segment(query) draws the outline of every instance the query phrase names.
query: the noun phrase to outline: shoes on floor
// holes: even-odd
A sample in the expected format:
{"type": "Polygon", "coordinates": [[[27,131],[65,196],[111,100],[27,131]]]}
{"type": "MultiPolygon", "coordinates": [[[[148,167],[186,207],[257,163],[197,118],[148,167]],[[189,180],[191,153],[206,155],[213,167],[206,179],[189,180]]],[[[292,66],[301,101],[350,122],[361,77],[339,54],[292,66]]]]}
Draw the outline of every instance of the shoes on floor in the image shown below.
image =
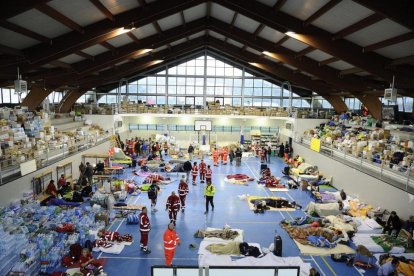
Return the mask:
{"type": "Polygon", "coordinates": [[[144,250],[142,251],[146,254],[150,254],[151,252],[151,250],[147,249],[148,250],[144,250]]]}
{"type": "Polygon", "coordinates": [[[181,212],[184,213],[185,211],[185,209],[182,209],[181,212]]]}
{"type": "Polygon", "coordinates": [[[204,214],[207,214],[208,212],[209,211],[205,211],[204,214]]]}

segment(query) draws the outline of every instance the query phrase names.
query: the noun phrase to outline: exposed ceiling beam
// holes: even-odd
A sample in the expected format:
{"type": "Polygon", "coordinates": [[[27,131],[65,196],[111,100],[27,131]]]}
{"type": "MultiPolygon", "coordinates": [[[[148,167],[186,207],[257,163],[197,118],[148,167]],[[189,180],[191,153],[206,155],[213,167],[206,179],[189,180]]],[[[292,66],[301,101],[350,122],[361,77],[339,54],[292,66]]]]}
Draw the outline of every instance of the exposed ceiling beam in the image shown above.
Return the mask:
{"type": "MultiPolygon", "coordinates": [[[[225,36],[248,46],[273,58],[275,58],[283,63],[297,68],[301,71],[317,76],[339,90],[344,90],[359,91],[368,89],[368,85],[360,80],[358,77],[353,76],[349,76],[345,78],[339,78],[340,71],[329,67],[320,67],[318,63],[312,59],[304,56],[300,59],[296,58],[297,53],[283,46],[275,47],[273,43],[265,39],[258,37],[254,38],[252,34],[236,27],[232,27],[229,25],[218,20],[212,20],[211,21],[210,29],[225,36]]],[[[384,87],[376,87],[375,88],[381,89],[384,87]]]]}
{"type": "Polygon", "coordinates": [[[113,51],[113,52],[117,50],[118,49],[109,43],[105,41],[103,42],[101,42],[100,45],[111,51],[113,51]]]}
{"type": "Polygon", "coordinates": [[[81,51],[76,51],[75,54],[77,55],[93,61],[94,60],[94,56],[93,56],[81,51]]]}
{"type": "Polygon", "coordinates": [[[384,19],[382,15],[375,13],[371,15],[347,27],[339,31],[333,35],[332,39],[334,40],[341,39],[349,35],[367,27],[380,21],[384,19]]]}
{"type": "Polygon", "coordinates": [[[51,1],[53,0],[12,0],[10,1],[0,1],[0,20],[4,20],[18,15],[19,14],[23,13],[33,8],[37,5],[42,3],[46,3],[51,1]]]}
{"type": "Polygon", "coordinates": [[[210,1],[208,1],[207,4],[207,18],[211,17],[212,2],[210,1]]]}
{"type": "Polygon", "coordinates": [[[260,2],[244,0],[237,1],[225,0],[214,0],[219,4],[242,14],[260,23],[264,24],[281,32],[286,33],[291,37],[338,58],[383,79],[388,82],[392,81],[394,75],[397,80],[396,87],[405,88],[410,88],[414,87],[414,78],[406,70],[395,72],[384,67],[391,61],[380,55],[373,53],[363,53],[360,46],[349,41],[343,40],[338,40],[332,41],[332,34],[324,30],[312,25],[305,27],[300,19],[285,13],[281,12],[276,13],[260,2]]]}
{"type": "Polygon", "coordinates": [[[306,26],[310,24],[322,16],[342,1],[343,0],[332,0],[328,2],[314,13],[308,18],[304,21],[304,25],[306,26]]]}
{"type": "Polygon", "coordinates": [[[233,26],[234,26],[235,22],[237,18],[238,14],[239,13],[235,12],[231,21],[230,25],[233,26]]]}
{"type": "Polygon", "coordinates": [[[137,0],[140,6],[143,7],[146,5],[146,1],[144,0],[137,0]]]}
{"type": "Polygon", "coordinates": [[[140,42],[140,41],[132,32],[128,32],[127,34],[135,43],[139,44],[140,42]]]}
{"type": "Polygon", "coordinates": [[[412,39],[414,39],[414,32],[411,32],[407,33],[390,38],[364,47],[363,50],[365,52],[375,51],[376,50],[387,47],[388,46],[396,44],[412,39]]]}
{"type": "Polygon", "coordinates": [[[289,36],[285,35],[285,36],[275,43],[275,47],[279,47],[280,46],[290,38],[289,36]]]}
{"type": "MultiPolygon", "coordinates": [[[[66,82],[70,82],[103,69],[108,66],[139,56],[149,51],[142,51],[146,49],[158,48],[173,42],[184,36],[189,36],[205,29],[207,19],[204,18],[196,20],[189,23],[184,27],[181,25],[163,32],[163,36],[161,37],[157,34],[141,39],[138,44],[134,42],[127,44],[117,48],[115,53],[105,52],[95,56],[93,61],[87,60],[83,60],[71,65],[77,73],[68,74],[65,70],[60,72],[54,71],[48,76],[44,76],[48,82],[58,83],[59,81],[66,82]]],[[[37,74],[29,76],[34,78],[40,75],[37,74]]]]}
{"type": "Polygon", "coordinates": [[[78,24],[66,16],[57,11],[46,4],[39,4],[35,6],[37,10],[52,18],[58,22],[73,30],[83,34],[85,33],[84,29],[78,24]]]}
{"type": "Polygon", "coordinates": [[[265,26],[264,24],[260,24],[256,29],[253,34],[255,36],[259,35],[262,30],[263,30],[265,26]]]}
{"type": "Polygon", "coordinates": [[[287,1],[288,0],[279,0],[274,4],[273,9],[276,13],[277,12],[280,10],[287,1]]]}
{"type": "Polygon", "coordinates": [[[295,58],[299,58],[315,50],[316,50],[316,49],[310,46],[298,52],[297,53],[295,56],[295,58]]]}
{"type": "Polygon", "coordinates": [[[338,61],[339,59],[335,57],[333,57],[320,61],[319,62],[319,66],[323,66],[334,62],[338,61]]]}
{"type": "Polygon", "coordinates": [[[2,27],[12,31],[31,38],[39,41],[45,43],[51,43],[51,39],[32,31],[15,24],[5,20],[1,21],[0,22],[0,27],[2,27]]]}
{"type": "Polygon", "coordinates": [[[393,66],[405,64],[409,64],[414,63],[414,55],[410,55],[410,56],[403,57],[395,59],[389,64],[392,66],[393,66]]]}
{"type": "Polygon", "coordinates": [[[19,56],[24,57],[24,56],[23,52],[17,49],[7,46],[0,44],[0,53],[6,54],[8,55],[19,56]]]}
{"type": "Polygon", "coordinates": [[[354,67],[354,68],[347,69],[343,70],[340,71],[340,75],[343,76],[357,73],[364,72],[364,71],[359,68],[354,67]]]}
{"type": "Polygon", "coordinates": [[[119,14],[115,15],[115,23],[106,19],[89,25],[85,27],[85,34],[81,34],[77,32],[71,32],[53,39],[53,46],[45,47],[45,45],[37,45],[24,50],[30,64],[21,64],[20,67],[26,70],[32,70],[50,62],[50,61],[59,59],[78,51],[110,39],[126,32],[122,29],[133,22],[135,27],[138,28],[160,19],[167,17],[178,12],[193,7],[205,1],[202,0],[169,0],[167,5],[162,1],[156,1],[146,5],[145,9],[140,7],[129,10],[119,14]]]}
{"type": "Polygon", "coordinates": [[[393,1],[385,0],[374,0],[376,1],[368,0],[353,0],[353,1],[386,17],[414,31],[414,22],[413,17],[414,5],[414,1],[408,0],[391,0],[393,1]]]}
{"type": "Polygon", "coordinates": [[[203,47],[206,43],[206,37],[200,37],[193,40],[175,46],[170,49],[166,49],[155,53],[151,56],[146,56],[137,60],[133,62],[127,63],[121,65],[116,69],[111,69],[105,70],[100,72],[98,76],[93,76],[85,79],[79,84],[84,87],[94,87],[99,85],[103,85],[106,83],[116,81],[123,77],[128,77],[155,65],[154,60],[164,60],[168,59],[177,58],[178,56],[186,53],[195,51],[198,48],[203,47]]]}
{"type": "Polygon", "coordinates": [[[180,12],[180,13],[182,24],[183,25],[187,24],[186,23],[186,21],[185,16],[183,11],[180,12]]]}
{"type": "Polygon", "coordinates": [[[158,34],[160,35],[162,34],[162,30],[160,26],[157,21],[155,21],[152,23],[158,34]]]}
{"type": "Polygon", "coordinates": [[[106,16],[106,18],[110,20],[111,21],[115,21],[114,15],[112,14],[110,10],[106,8],[106,6],[101,3],[100,0],[89,0],[102,14],[106,16]]]}
{"type": "Polygon", "coordinates": [[[53,61],[49,64],[55,65],[55,66],[69,70],[73,70],[73,67],[69,64],[64,62],[58,61],[53,61]]]}

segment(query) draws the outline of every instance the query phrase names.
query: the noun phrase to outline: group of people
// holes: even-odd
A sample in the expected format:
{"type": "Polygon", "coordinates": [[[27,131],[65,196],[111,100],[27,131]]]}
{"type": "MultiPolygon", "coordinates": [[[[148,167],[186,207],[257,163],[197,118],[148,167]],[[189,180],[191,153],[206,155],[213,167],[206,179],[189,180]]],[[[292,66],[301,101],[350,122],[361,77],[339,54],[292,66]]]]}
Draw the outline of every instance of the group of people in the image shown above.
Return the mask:
{"type": "MultiPolygon", "coordinates": [[[[164,234],[164,250],[166,262],[166,265],[171,265],[176,246],[179,245],[179,239],[178,235],[174,229],[177,219],[177,215],[180,210],[184,214],[186,206],[186,198],[189,192],[189,186],[187,183],[186,178],[184,175],[180,180],[177,191],[177,193],[173,190],[167,199],[165,209],[168,213],[170,221],[167,229],[164,234]]],[[[152,252],[148,248],[148,237],[150,229],[150,221],[147,212],[147,208],[143,207],[141,214],[139,216],[139,220],[141,237],[140,244],[141,250],[148,254],[152,252]]],[[[211,205],[211,210],[214,211],[214,197],[216,190],[215,186],[212,185],[211,178],[205,177],[207,183],[204,189],[205,207],[205,214],[209,213],[209,208],[211,205]]],[[[160,191],[160,187],[153,181],[148,191],[148,196],[151,201],[151,210],[154,214],[157,210],[156,207],[158,195],[160,191]]],[[[197,162],[196,161],[193,167],[197,166],[197,162]]],[[[202,160],[200,164],[204,164],[202,160]]]]}
{"type": "Polygon", "coordinates": [[[149,140],[136,137],[132,139],[126,139],[125,143],[121,142],[121,146],[126,155],[136,157],[143,156],[147,157],[148,156],[152,157],[157,156],[162,160],[163,154],[168,156],[168,151],[170,146],[167,141],[163,142],[154,141],[153,142],[151,138],[147,139],[149,140]]]}

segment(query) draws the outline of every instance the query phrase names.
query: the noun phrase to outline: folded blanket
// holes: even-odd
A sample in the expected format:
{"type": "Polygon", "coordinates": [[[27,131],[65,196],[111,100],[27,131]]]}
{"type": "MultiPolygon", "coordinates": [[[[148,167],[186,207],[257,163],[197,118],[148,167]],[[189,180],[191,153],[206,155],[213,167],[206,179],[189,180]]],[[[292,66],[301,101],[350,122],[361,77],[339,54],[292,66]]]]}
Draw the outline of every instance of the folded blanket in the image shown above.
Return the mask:
{"type": "Polygon", "coordinates": [[[223,255],[240,255],[240,249],[239,247],[240,243],[238,242],[228,242],[230,243],[211,244],[206,247],[207,250],[214,254],[223,255]]]}

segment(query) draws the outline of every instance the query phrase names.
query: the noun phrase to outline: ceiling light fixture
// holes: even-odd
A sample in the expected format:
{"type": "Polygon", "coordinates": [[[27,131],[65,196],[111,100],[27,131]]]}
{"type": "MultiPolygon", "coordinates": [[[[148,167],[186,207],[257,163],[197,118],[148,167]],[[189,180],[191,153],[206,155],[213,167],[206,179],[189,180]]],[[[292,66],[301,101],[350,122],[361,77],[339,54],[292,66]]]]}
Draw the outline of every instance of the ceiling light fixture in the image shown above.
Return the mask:
{"type": "Polygon", "coordinates": [[[292,31],[287,31],[285,34],[289,36],[293,36],[297,34],[296,33],[292,31]]]}
{"type": "Polygon", "coordinates": [[[131,31],[135,29],[136,29],[134,25],[134,22],[131,23],[123,28],[125,31],[131,31]]]}

